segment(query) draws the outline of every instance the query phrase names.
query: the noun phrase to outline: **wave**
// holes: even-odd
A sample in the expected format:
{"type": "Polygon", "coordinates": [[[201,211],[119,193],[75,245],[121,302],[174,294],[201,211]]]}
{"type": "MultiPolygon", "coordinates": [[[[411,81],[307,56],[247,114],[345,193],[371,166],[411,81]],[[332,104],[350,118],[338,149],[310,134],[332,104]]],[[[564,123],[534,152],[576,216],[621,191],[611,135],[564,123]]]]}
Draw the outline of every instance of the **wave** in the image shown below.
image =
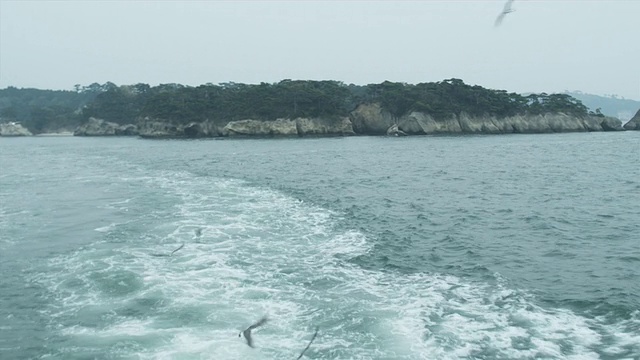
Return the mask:
{"type": "Polygon", "coordinates": [[[343,215],[270,189],[257,187],[242,181],[194,176],[187,172],[159,172],[152,175],[130,176],[119,180],[143,188],[161,189],[167,198],[157,200],[159,205],[131,219],[130,226],[140,231],[134,237],[111,226],[104,227],[105,240],[124,235],[128,238],[102,241],[51,260],[46,270],[33,279],[48,288],[52,305],[45,311],[51,320],[50,327],[66,339],[51,355],[114,353],[146,359],[167,359],[180,356],[196,356],[213,359],[292,358],[304,347],[316,325],[320,327],[319,335],[307,353],[310,358],[393,359],[524,358],[577,358],[630,357],[640,355],[639,315],[622,322],[611,323],[602,318],[589,318],[562,308],[544,308],[528,292],[509,288],[508,283],[497,274],[495,283],[474,282],[454,276],[426,273],[404,274],[392,271],[364,269],[351,260],[375,250],[364,232],[343,227],[343,215]],[[256,349],[250,349],[236,336],[239,331],[266,313],[273,321],[255,332],[256,349]],[[169,252],[183,242],[187,245],[172,257],[156,257],[152,255],[169,252]]]}

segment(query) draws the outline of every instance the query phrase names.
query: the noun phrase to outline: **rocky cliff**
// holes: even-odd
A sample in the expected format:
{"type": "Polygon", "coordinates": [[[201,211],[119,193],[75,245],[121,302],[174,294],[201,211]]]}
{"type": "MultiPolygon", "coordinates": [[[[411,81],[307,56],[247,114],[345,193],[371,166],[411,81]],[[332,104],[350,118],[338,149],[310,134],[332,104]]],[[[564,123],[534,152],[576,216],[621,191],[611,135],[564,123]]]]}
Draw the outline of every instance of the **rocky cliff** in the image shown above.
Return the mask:
{"type": "Polygon", "coordinates": [[[399,117],[394,116],[377,104],[360,104],[348,117],[338,118],[301,118],[289,119],[283,118],[270,121],[248,119],[218,123],[209,121],[180,124],[161,119],[145,118],[139,119],[137,125],[120,125],[92,118],[85,124],[77,129],[74,135],[89,136],[114,135],[139,135],[146,138],[193,138],[216,137],[288,137],[321,136],[377,135],[401,136],[408,135],[463,134],[548,133],[561,132],[616,131],[625,130],[617,118],[594,116],[578,117],[562,113],[539,115],[518,115],[500,118],[489,116],[471,116],[465,113],[454,114],[444,119],[436,119],[429,115],[421,112],[412,112],[399,117]]]}
{"type": "Polygon", "coordinates": [[[279,136],[298,136],[295,120],[287,119],[279,119],[272,121],[263,121],[247,119],[248,120],[230,121],[223,129],[222,136],[256,136],[260,137],[279,136]]]}
{"type": "Polygon", "coordinates": [[[139,134],[136,126],[131,124],[122,125],[91,117],[87,122],[76,128],[73,134],[75,136],[135,136],[139,134]]]}
{"type": "Polygon", "coordinates": [[[5,137],[14,136],[32,136],[33,134],[27,129],[17,123],[12,122],[8,123],[0,124],[0,136],[7,136],[5,137]]]}
{"type": "Polygon", "coordinates": [[[231,121],[222,129],[222,136],[257,136],[261,137],[282,136],[342,136],[355,135],[351,121],[347,118],[336,119],[318,118],[298,118],[294,119],[277,119],[273,121],[247,120],[231,121]]]}
{"type": "Polygon", "coordinates": [[[509,117],[499,118],[489,116],[475,117],[464,113],[437,120],[427,114],[419,112],[413,112],[396,118],[376,104],[363,104],[354,110],[351,115],[355,132],[361,134],[385,134],[389,130],[396,131],[395,124],[400,132],[409,135],[447,134],[490,134],[513,133],[542,133],[565,132],[600,131],[610,131],[623,130],[620,120],[614,118],[593,116],[577,117],[561,113],[538,115],[518,115],[509,117]]]}
{"type": "MultiPolygon", "coordinates": [[[[605,131],[623,131],[625,130],[620,119],[613,117],[608,117],[600,118],[601,120],[600,124],[604,132],[605,131]]],[[[597,116],[596,119],[598,119],[597,116]]]]}
{"type": "Polygon", "coordinates": [[[632,119],[624,125],[624,129],[629,130],[640,130],[640,110],[638,110],[638,111],[632,119]]]}
{"type": "Polygon", "coordinates": [[[387,111],[383,110],[379,104],[376,103],[372,104],[364,104],[360,105],[350,114],[350,118],[353,125],[353,131],[358,134],[382,135],[386,134],[387,130],[397,123],[397,119],[387,111]]]}
{"type": "Polygon", "coordinates": [[[194,138],[217,137],[222,136],[222,127],[215,123],[209,121],[199,122],[193,122],[186,124],[176,124],[172,122],[161,119],[147,117],[138,119],[137,125],[140,136],[144,138],[194,138]]]}
{"type": "Polygon", "coordinates": [[[193,122],[186,125],[173,124],[167,121],[160,119],[145,118],[138,121],[139,136],[147,138],[192,138],[215,137],[275,137],[330,136],[340,136],[355,135],[351,122],[348,118],[335,119],[319,118],[278,119],[271,121],[249,119],[234,121],[230,121],[223,125],[208,121],[200,122],[193,122]]]}

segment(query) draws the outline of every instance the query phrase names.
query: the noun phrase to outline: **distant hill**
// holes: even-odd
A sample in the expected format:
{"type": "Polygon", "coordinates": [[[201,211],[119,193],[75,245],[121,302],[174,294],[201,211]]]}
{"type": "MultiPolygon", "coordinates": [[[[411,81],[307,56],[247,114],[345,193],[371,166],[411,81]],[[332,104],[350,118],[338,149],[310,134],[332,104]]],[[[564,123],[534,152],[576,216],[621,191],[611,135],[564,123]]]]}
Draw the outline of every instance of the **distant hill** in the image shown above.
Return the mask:
{"type": "Polygon", "coordinates": [[[620,119],[624,124],[632,118],[640,108],[640,101],[631,100],[617,97],[601,96],[583,93],[579,91],[572,91],[574,92],[565,91],[565,93],[579,100],[592,111],[595,111],[599,107],[604,115],[616,117],[620,119]]]}

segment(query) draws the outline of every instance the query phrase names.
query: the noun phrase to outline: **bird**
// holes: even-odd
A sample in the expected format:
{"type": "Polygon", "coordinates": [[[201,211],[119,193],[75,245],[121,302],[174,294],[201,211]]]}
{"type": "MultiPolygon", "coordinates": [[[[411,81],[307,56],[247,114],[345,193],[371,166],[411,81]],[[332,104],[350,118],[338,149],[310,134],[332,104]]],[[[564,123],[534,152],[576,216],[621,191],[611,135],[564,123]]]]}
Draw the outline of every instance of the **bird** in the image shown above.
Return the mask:
{"type": "Polygon", "coordinates": [[[312,343],[316,337],[318,333],[319,328],[317,327],[316,326],[314,334],[311,339],[309,343],[306,347],[301,353],[296,360],[297,360],[301,359],[304,354],[309,348],[312,343]]]}
{"type": "Polygon", "coordinates": [[[151,255],[155,257],[170,257],[176,252],[182,249],[185,245],[184,242],[183,244],[174,250],[169,254],[160,254],[156,253],[152,254],[151,255]]]}
{"type": "Polygon", "coordinates": [[[169,256],[171,256],[176,252],[181,249],[185,246],[184,242],[181,246],[174,250],[173,250],[169,256]]]}
{"type": "Polygon", "coordinates": [[[514,0],[507,0],[507,1],[504,6],[503,10],[497,17],[495,22],[495,26],[499,26],[502,22],[504,18],[507,14],[516,11],[511,7],[514,0]]]}
{"type": "Polygon", "coordinates": [[[250,326],[246,329],[243,331],[239,333],[238,337],[242,337],[243,334],[245,338],[249,347],[254,348],[251,333],[252,330],[256,328],[265,324],[268,320],[269,319],[265,316],[264,316],[257,322],[250,326]]]}

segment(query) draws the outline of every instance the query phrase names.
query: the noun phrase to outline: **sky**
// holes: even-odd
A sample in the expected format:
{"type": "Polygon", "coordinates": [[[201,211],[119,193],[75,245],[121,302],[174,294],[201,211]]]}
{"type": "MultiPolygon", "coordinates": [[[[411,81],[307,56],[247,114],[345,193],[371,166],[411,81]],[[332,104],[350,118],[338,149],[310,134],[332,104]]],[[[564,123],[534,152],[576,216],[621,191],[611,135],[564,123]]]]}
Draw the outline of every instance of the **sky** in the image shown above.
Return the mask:
{"type": "Polygon", "coordinates": [[[497,28],[494,21],[503,8],[505,1],[428,1],[128,1],[112,0],[58,1],[0,0],[0,88],[15,87],[72,90],[75,85],[112,82],[118,85],[145,83],[152,85],[171,83],[195,86],[207,83],[273,83],[284,79],[315,80],[334,80],[361,85],[390,81],[414,84],[458,78],[469,84],[521,93],[577,91],[600,95],[615,95],[640,101],[640,31],[638,27],[639,0],[547,0],[514,0],[512,11],[497,28]]]}

